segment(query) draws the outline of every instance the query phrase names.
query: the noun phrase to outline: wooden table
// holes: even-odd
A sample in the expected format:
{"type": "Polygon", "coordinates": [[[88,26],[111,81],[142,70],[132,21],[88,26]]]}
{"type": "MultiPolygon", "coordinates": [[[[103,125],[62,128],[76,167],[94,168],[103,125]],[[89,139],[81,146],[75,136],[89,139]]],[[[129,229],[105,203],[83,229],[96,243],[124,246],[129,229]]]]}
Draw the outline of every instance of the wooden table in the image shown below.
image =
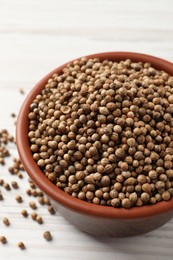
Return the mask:
{"type": "MultiPolygon", "coordinates": [[[[145,53],[157,56],[173,62],[173,0],[148,0],[144,1],[130,0],[90,0],[86,1],[78,0],[48,0],[43,1],[39,0],[0,0],[0,129],[7,128],[11,134],[15,134],[15,119],[11,117],[11,113],[17,113],[26,95],[38,80],[50,71],[61,64],[77,57],[92,53],[111,51],[129,51],[145,53]],[[20,87],[25,90],[24,96],[19,91],[20,87]]],[[[168,260],[173,259],[173,221],[150,233],[137,237],[120,239],[114,238],[94,238],[77,230],[63,219],[58,213],[53,216],[48,213],[46,206],[40,206],[36,198],[31,198],[26,195],[26,190],[28,186],[27,175],[21,181],[17,176],[9,175],[8,168],[12,163],[12,158],[8,158],[6,166],[0,166],[0,177],[10,184],[12,180],[17,180],[20,186],[18,190],[7,191],[0,187],[5,199],[0,202],[0,235],[5,235],[9,242],[5,245],[0,244],[0,260],[11,259],[100,259],[143,260],[147,259],[168,260]],[[37,202],[38,208],[37,212],[43,217],[44,222],[41,226],[30,218],[24,219],[20,212],[24,207],[30,214],[32,211],[27,204],[32,200],[37,202]],[[53,242],[48,242],[43,239],[42,235],[45,230],[51,230],[53,237],[53,242]],[[11,226],[7,227],[1,222],[5,215],[11,220],[11,226]],[[15,245],[22,240],[26,245],[26,250],[22,251],[15,245]],[[19,204],[14,200],[17,193],[23,197],[23,203],[19,204]]],[[[16,147],[10,144],[9,148],[13,157],[17,155],[16,147]]]]}

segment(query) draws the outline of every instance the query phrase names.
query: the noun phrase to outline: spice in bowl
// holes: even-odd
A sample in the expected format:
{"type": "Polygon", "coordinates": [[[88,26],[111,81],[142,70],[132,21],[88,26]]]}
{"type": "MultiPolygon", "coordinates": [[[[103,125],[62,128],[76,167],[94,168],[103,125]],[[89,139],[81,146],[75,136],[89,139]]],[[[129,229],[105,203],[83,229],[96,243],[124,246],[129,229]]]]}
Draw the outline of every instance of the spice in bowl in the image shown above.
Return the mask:
{"type": "Polygon", "coordinates": [[[152,67],[150,63],[133,62],[129,59],[116,62],[105,60],[101,61],[97,58],[90,59],[82,58],[67,65],[60,74],[54,74],[48,81],[41,93],[37,95],[30,106],[29,119],[29,134],[30,147],[34,159],[47,178],[59,188],[74,197],[95,204],[116,207],[128,208],[150,204],[154,204],[163,200],[169,200],[173,195],[173,138],[172,134],[173,94],[173,77],[152,67]]]}

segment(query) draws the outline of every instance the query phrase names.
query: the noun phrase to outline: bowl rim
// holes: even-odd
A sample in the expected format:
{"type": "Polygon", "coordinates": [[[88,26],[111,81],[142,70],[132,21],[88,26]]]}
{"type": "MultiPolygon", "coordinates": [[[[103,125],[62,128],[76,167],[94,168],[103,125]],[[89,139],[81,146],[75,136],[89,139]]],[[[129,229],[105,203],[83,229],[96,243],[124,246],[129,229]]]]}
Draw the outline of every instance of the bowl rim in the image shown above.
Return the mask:
{"type": "Polygon", "coordinates": [[[29,107],[32,101],[33,101],[37,94],[39,94],[46,84],[48,80],[53,74],[57,73],[61,73],[62,69],[74,61],[79,59],[83,57],[92,58],[98,58],[101,60],[107,59],[113,61],[119,61],[127,59],[131,59],[133,61],[149,62],[154,67],[159,70],[162,70],[166,72],[171,75],[173,75],[173,64],[170,62],[160,58],[145,54],[130,52],[104,52],[84,56],[74,59],[58,67],[49,73],[40,80],[31,90],[25,99],[22,105],[18,115],[16,127],[16,142],[19,155],[26,171],[29,176],[40,189],[47,195],[52,199],[67,208],[80,213],[103,218],[120,219],[128,219],[149,217],[154,215],[159,214],[173,210],[173,197],[168,201],[162,201],[157,203],[153,205],[146,205],[139,207],[133,207],[129,209],[121,208],[115,208],[111,206],[107,206],[97,205],[73,197],[60,189],[50,181],[48,179],[43,173],[37,165],[32,156],[28,136],[28,125],[29,121],[28,119],[29,107]]]}

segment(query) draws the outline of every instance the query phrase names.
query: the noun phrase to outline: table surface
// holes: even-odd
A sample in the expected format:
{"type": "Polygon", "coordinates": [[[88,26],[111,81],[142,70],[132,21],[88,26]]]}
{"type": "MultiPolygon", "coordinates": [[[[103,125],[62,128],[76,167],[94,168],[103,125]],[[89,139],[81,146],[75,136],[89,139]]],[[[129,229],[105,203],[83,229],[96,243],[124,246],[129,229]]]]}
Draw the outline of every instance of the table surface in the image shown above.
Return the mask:
{"type": "MultiPolygon", "coordinates": [[[[39,0],[0,0],[0,129],[4,128],[8,129],[10,133],[15,134],[15,118],[10,117],[12,112],[17,114],[25,97],[38,80],[53,69],[69,60],[92,53],[111,51],[128,51],[146,53],[166,59],[173,62],[173,0],[148,0],[144,1],[130,0],[90,0],[86,1],[78,0],[47,0],[43,1],[39,0]],[[25,95],[20,94],[19,88],[24,88],[25,95]]],[[[54,215],[49,214],[46,206],[41,206],[37,203],[37,199],[28,197],[25,192],[28,186],[28,179],[25,173],[22,180],[8,172],[8,168],[12,163],[12,158],[8,158],[6,166],[0,166],[0,178],[9,183],[15,179],[19,182],[19,190],[6,191],[2,186],[0,189],[4,196],[4,201],[0,201],[0,235],[5,235],[9,242],[5,245],[0,244],[0,259],[45,259],[110,259],[134,260],[155,259],[160,260],[173,259],[173,220],[153,232],[138,237],[128,238],[95,238],[78,231],[58,214],[54,215]],[[25,207],[30,214],[32,211],[27,204],[32,200],[36,201],[38,208],[38,212],[43,218],[45,222],[41,225],[35,223],[29,216],[26,220],[20,213],[25,207]],[[53,241],[48,242],[43,239],[42,235],[45,230],[50,230],[53,236],[53,241]],[[5,216],[10,219],[11,225],[7,227],[3,225],[2,220],[5,216]],[[23,241],[26,245],[26,250],[20,250],[17,246],[18,241],[23,241]],[[25,199],[20,205],[14,199],[18,193],[25,199]]],[[[18,155],[15,145],[8,146],[13,157],[18,155]]]]}

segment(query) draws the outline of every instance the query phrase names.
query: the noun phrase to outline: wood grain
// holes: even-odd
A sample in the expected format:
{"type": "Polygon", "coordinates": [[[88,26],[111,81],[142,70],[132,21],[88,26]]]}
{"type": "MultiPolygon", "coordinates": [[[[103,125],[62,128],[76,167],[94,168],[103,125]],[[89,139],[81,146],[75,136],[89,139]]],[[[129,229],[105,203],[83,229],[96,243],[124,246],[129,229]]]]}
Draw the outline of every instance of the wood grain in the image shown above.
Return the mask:
{"type": "MultiPolygon", "coordinates": [[[[77,57],[92,53],[111,51],[131,51],[145,53],[157,56],[173,62],[173,0],[153,0],[140,1],[134,0],[107,0],[90,0],[86,1],[72,0],[47,0],[43,1],[39,0],[0,0],[0,129],[7,128],[11,133],[15,133],[14,119],[10,116],[13,111],[17,114],[26,95],[38,80],[54,68],[67,61],[77,57]],[[21,87],[25,90],[25,95],[21,95],[19,91],[21,87]]],[[[173,258],[173,220],[155,231],[139,237],[116,239],[95,238],[78,231],[58,214],[51,216],[47,211],[46,207],[38,206],[38,213],[44,218],[44,225],[39,225],[29,218],[24,219],[19,212],[24,208],[32,212],[28,205],[31,198],[27,197],[25,191],[28,186],[27,176],[20,180],[8,173],[8,167],[13,161],[9,158],[6,166],[0,167],[0,177],[9,183],[13,180],[18,180],[20,188],[16,190],[7,191],[0,187],[0,189],[4,195],[5,200],[0,202],[0,235],[5,235],[9,242],[5,245],[0,245],[0,259],[48,259],[95,259],[147,260],[145,259],[169,260],[173,258]],[[42,237],[42,233],[46,230],[51,230],[54,240],[48,243],[42,237]],[[1,221],[5,215],[11,220],[11,227],[5,227],[1,221]],[[26,245],[27,249],[23,252],[15,245],[22,240],[26,245]],[[18,205],[14,198],[16,194],[22,195],[25,201],[18,205]]],[[[10,145],[10,150],[13,156],[17,156],[16,146],[10,145]]]]}

